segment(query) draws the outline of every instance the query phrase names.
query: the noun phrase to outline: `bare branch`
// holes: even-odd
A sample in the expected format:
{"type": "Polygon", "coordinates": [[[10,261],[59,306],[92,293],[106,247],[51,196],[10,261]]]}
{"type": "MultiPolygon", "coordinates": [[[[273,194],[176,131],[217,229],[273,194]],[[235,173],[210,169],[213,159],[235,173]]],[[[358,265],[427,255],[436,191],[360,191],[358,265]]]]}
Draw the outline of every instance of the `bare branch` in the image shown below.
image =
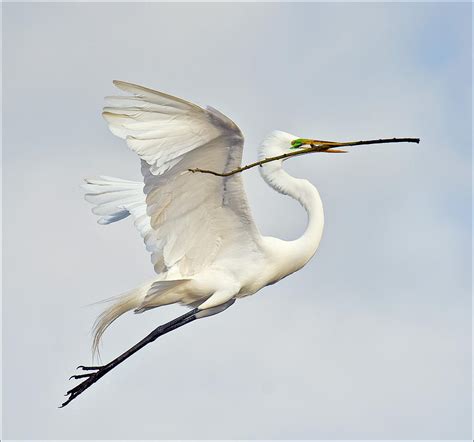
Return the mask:
{"type": "Polygon", "coordinates": [[[336,149],[334,147],[344,147],[376,144],[399,143],[406,142],[419,144],[420,140],[419,138],[392,138],[390,139],[383,139],[348,142],[344,142],[340,143],[336,142],[321,142],[321,144],[312,144],[311,147],[302,149],[295,149],[295,150],[278,156],[266,158],[231,171],[226,173],[221,173],[210,170],[197,168],[187,169],[191,172],[195,173],[197,172],[210,174],[221,177],[227,177],[266,163],[274,161],[302,155],[314,152],[331,153],[344,153],[347,151],[336,149]]]}

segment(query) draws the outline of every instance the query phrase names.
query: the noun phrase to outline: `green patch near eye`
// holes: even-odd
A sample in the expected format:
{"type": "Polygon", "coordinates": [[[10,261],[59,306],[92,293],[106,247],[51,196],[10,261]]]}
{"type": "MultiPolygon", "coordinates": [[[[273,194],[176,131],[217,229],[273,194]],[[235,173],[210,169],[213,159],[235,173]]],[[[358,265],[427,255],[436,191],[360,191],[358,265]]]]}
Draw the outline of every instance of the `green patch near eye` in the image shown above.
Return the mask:
{"type": "Polygon", "coordinates": [[[293,149],[301,147],[304,143],[303,139],[296,139],[291,142],[291,149],[293,149]]]}

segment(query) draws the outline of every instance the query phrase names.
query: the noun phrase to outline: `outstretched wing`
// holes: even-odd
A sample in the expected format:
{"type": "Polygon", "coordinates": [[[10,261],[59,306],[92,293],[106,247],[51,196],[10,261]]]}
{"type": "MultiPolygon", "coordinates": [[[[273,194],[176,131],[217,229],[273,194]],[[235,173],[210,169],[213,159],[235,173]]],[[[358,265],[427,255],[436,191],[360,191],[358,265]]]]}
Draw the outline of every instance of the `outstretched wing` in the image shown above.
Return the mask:
{"type": "Polygon", "coordinates": [[[189,172],[190,168],[210,169],[222,173],[240,167],[243,147],[243,137],[238,127],[224,115],[212,108],[205,109],[181,99],[156,91],[129,83],[114,81],[115,86],[133,95],[108,97],[108,106],[104,108],[103,115],[113,133],[126,140],[127,144],[141,159],[147,215],[150,227],[142,231],[147,248],[152,254],[152,262],[157,273],[172,271],[184,277],[193,275],[213,262],[218,256],[230,253],[235,246],[249,250],[259,249],[260,235],[252,219],[240,174],[225,177],[189,172]]]}

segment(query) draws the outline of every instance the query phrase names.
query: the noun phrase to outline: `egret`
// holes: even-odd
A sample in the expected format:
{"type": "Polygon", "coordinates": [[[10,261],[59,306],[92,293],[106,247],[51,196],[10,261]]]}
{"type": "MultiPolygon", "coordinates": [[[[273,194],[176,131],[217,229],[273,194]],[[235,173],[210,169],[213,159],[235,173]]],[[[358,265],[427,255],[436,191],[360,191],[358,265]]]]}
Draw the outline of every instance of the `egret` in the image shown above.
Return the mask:
{"type": "Polygon", "coordinates": [[[310,152],[340,153],[337,147],[378,142],[393,142],[397,139],[367,142],[339,143],[308,139],[280,131],[273,131],[264,139],[259,150],[259,162],[241,168],[244,137],[234,122],[212,107],[203,108],[182,99],[140,86],[115,80],[114,85],[130,95],[107,97],[103,115],[112,133],[125,140],[127,144],[140,158],[143,183],[105,176],[85,180],[86,200],[93,204],[93,213],[99,216],[98,223],[107,225],[131,216],[150,253],[156,278],[114,299],[110,306],[98,317],[94,327],[93,350],[97,351],[102,334],[112,322],[130,310],[139,313],[165,305],[178,303],[191,308],[187,313],[157,328],[137,344],[109,363],[101,366],[78,366],[84,371],[70,378],[86,380],[67,392],[66,405],[103,376],[134,353],[160,336],[195,320],[214,315],[227,309],[238,299],[251,295],[299,270],[313,257],[320,243],[324,225],[323,205],[317,189],[307,180],[292,177],[282,167],[283,160],[290,156],[310,152]],[[274,190],[297,200],[307,213],[307,226],[300,238],[288,241],[262,235],[255,224],[247,200],[240,171],[260,164],[259,171],[264,181],[274,190]]]}

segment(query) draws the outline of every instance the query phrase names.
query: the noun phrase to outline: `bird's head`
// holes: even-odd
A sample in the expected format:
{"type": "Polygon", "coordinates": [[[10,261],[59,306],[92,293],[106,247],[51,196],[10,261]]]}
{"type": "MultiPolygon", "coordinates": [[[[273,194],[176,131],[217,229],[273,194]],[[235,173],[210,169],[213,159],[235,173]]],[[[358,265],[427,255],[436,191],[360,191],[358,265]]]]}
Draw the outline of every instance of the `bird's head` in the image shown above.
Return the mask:
{"type": "Polygon", "coordinates": [[[313,139],[302,138],[292,134],[281,131],[275,130],[268,135],[264,140],[259,151],[259,157],[260,159],[287,154],[296,150],[310,148],[315,148],[315,152],[338,153],[346,152],[335,148],[342,143],[340,143],[313,139]]]}

